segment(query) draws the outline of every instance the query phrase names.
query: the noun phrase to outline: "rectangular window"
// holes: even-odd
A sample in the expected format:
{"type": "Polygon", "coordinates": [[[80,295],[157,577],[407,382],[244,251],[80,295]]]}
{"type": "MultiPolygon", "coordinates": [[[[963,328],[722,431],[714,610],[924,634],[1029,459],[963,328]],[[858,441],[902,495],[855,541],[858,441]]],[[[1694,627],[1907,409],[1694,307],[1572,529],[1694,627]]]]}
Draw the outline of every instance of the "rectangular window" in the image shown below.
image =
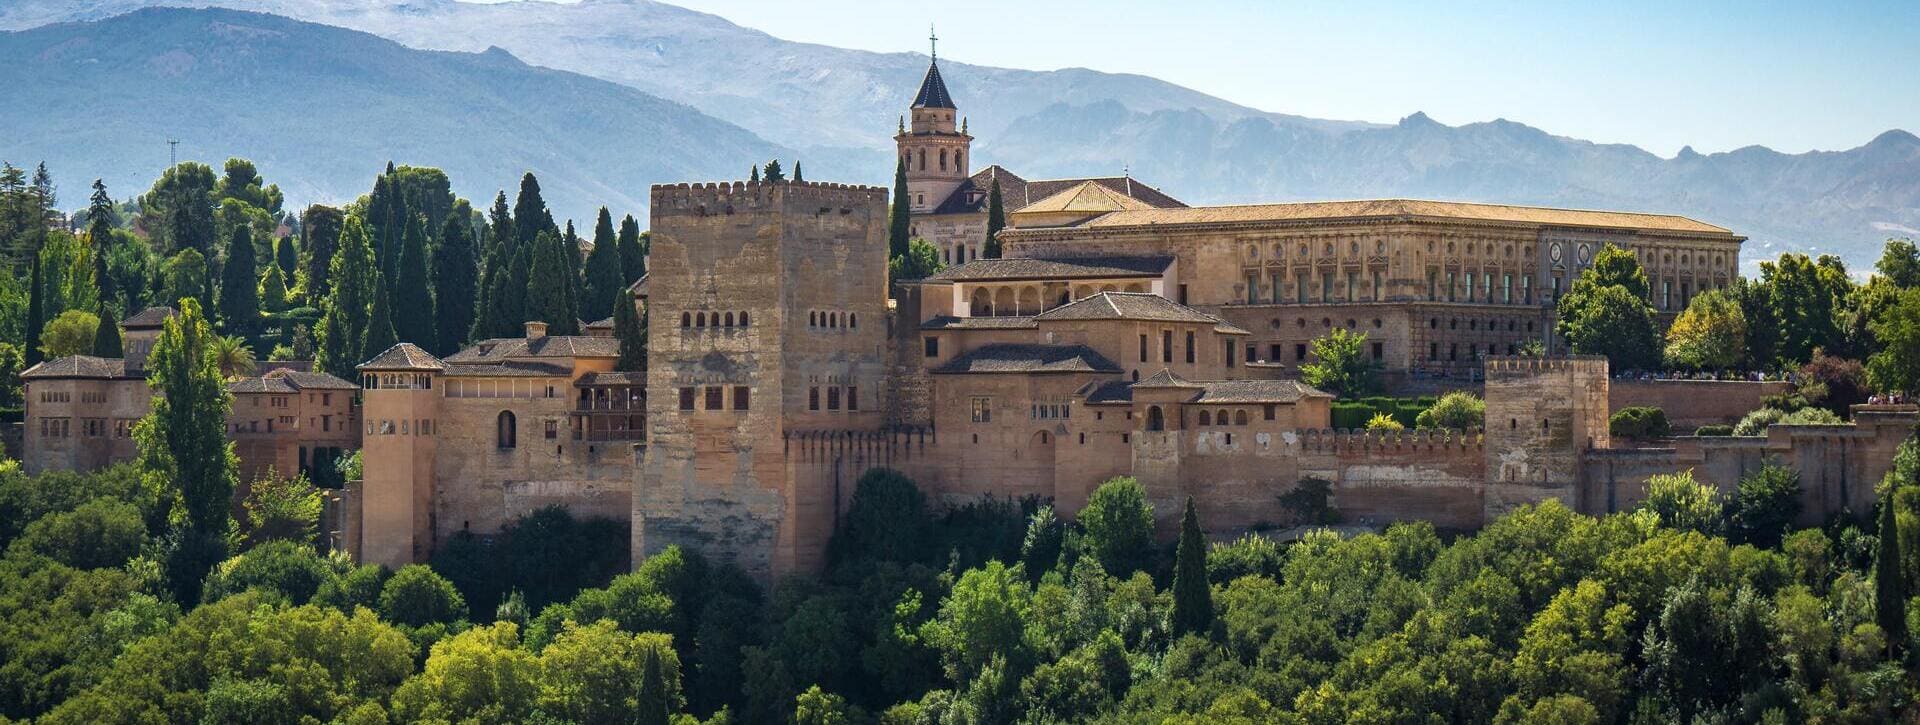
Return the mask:
{"type": "Polygon", "coordinates": [[[1304,274],[1299,274],[1296,280],[1296,296],[1297,302],[1303,304],[1308,301],[1308,277],[1304,274]]]}
{"type": "Polygon", "coordinates": [[[818,387],[810,387],[808,395],[809,397],[808,406],[809,411],[816,411],[820,409],[820,392],[818,387]]]}
{"type": "Polygon", "coordinates": [[[971,421],[977,423],[984,423],[991,422],[991,397],[977,396],[970,399],[970,407],[971,421]]]}
{"type": "Polygon", "coordinates": [[[1276,363],[1281,362],[1283,357],[1283,346],[1278,343],[1272,343],[1269,347],[1269,360],[1276,363]]]}
{"type": "Polygon", "coordinates": [[[1475,300],[1475,274],[1472,272],[1466,272],[1464,276],[1465,288],[1466,296],[1464,301],[1471,302],[1475,300]]]}
{"type": "Polygon", "coordinates": [[[544,423],[544,438],[552,440],[557,438],[557,421],[547,419],[544,423]]]}
{"type": "Polygon", "coordinates": [[[1226,367],[1230,368],[1234,367],[1236,355],[1235,344],[1233,340],[1229,339],[1224,342],[1225,348],[1225,363],[1226,367]]]}
{"type": "Polygon", "coordinates": [[[1188,365],[1196,363],[1195,340],[1195,333],[1192,331],[1187,331],[1185,335],[1185,361],[1188,365]]]}
{"type": "Polygon", "coordinates": [[[1296,344],[1294,353],[1295,361],[1298,362],[1305,362],[1307,357],[1307,345],[1303,344],[1296,344]]]}
{"type": "Polygon", "coordinates": [[[929,336],[925,338],[925,357],[931,358],[939,356],[939,340],[937,336],[929,336]]]}
{"type": "Polygon", "coordinates": [[[1524,304],[1533,304],[1531,284],[1531,274],[1523,274],[1521,280],[1522,299],[1524,304]]]}
{"type": "Polygon", "coordinates": [[[747,386],[734,386],[733,391],[733,409],[737,411],[745,411],[750,409],[750,388],[747,386]]]}
{"type": "Polygon", "coordinates": [[[1429,361],[1438,361],[1438,346],[1437,342],[1430,342],[1429,351],[1429,361]]]}
{"type": "Polygon", "coordinates": [[[1173,358],[1172,343],[1172,332],[1164,329],[1161,333],[1161,340],[1162,362],[1171,363],[1173,358]]]}
{"type": "Polygon", "coordinates": [[[1458,343],[1451,343],[1449,350],[1449,361],[1458,361],[1458,343]]]}
{"type": "Polygon", "coordinates": [[[1274,272],[1270,274],[1270,288],[1271,301],[1276,304],[1281,303],[1283,299],[1282,294],[1282,275],[1278,272],[1274,272]]]}
{"type": "Polygon", "coordinates": [[[1353,301],[1357,300],[1357,272],[1347,272],[1345,279],[1345,292],[1344,301],[1353,301]]]}
{"type": "Polygon", "coordinates": [[[840,410],[841,389],[838,387],[829,387],[827,390],[827,406],[828,410],[840,410]]]}
{"type": "Polygon", "coordinates": [[[1661,296],[1660,306],[1662,310],[1671,309],[1671,295],[1670,282],[1662,279],[1660,292],[1661,296]]]}
{"type": "Polygon", "coordinates": [[[1438,301],[1438,272],[1430,269],[1427,277],[1428,285],[1428,301],[1438,301]]]}
{"type": "Polygon", "coordinates": [[[1259,300],[1259,279],[1257,273],[1249,273],[1246,277],[1246,300],[1248,304],[1256,304],[1259,300]]]}
{"type": "Polygon", "coordinates": [[[1512,304],[1513,300],[1513,276],[1509,273],[1502,276],[1502,304],[1512,304]]]}
{"type": "Polygon", "coordinates": [[[1248,344],[1245,348],[1245,361],[1248,363],[1256,362],[1257,356],[1257,346],[1253,344],[1248,344]]]}
{"type": "Polygon", "coordinates": [[[681,387],[679,390],[679,409],[682,411],[691,411],[695,409],[695,392],[693,387],[681,387]]]}
{"type": "Polygon", "coordinates": [[[1376,270],[1371,273],[1371,300],[1377,302],[1383,300],[1383,278],[1382,273],[1376,270]]]}
{"type": "Polygon", "coordinates": [[[1447,291],[1447,301],[1451,302],[1456,301],[1457,293],[1457,278],[1455,272],[1450,271],[1446,273],[1447,291]]]}
{"type": "Polygon", "coordinates": [[[1178,285],[1178,302],[1183,305],[1188,304],[1188,287],[1185,283],[1178,285]]]}
{"type": "Polygon", "coordinates": [[[1320,301],[1325,302],[1333,301],[1333,294],[1334,276],[1332,272],[1323,272],[1322,277],[1321,292],[1320,301]]]}
{"type": "Polygon", "coordinates": [[[1482,275],[1483,279],[1483,287],[1482,298],[1488,302],[1493,302],[1494,278],[1492,273],[1489,272],[1482,275]]]}
{"type": "Polygon", "coordinates": [[[846,391],[847,410],[852,411],[859,411],[857,387],[853,386],[849,386],[846,391]]]}
{"type": "Polygon", "coordinates": [[[1143,333],[1139,335],[1139,360],[1144,363],[1148,361],[1148,336],[1143,333]]]}
{"type": "Polygon", "coordinates": [[[1272,421],[1276,419],[1276,405],[1272,404],[1266,404],[1264,407],[1264,419],[1268,421],[1272,421]]]}
{"type": "Polygon", "coordinates": [[[720,386],[707,386],[705,389],[705,410],[712,411],[724,409],[723,390],[720,386]]]}
{"type": "Polygon", "coordinates": [[[1377,362],[1383,360],[1383,343],[1377,342],[1373,342],[1371,345],[1371,356],[1373,360],[1377,362]]]}

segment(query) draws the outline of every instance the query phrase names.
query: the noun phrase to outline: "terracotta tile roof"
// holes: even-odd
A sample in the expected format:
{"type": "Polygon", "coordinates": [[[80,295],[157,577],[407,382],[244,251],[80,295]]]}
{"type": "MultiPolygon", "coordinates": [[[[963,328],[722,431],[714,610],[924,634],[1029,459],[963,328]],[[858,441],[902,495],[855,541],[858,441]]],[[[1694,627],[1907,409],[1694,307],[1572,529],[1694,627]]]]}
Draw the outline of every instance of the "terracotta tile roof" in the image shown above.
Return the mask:
{"type": "Polygon", "coordinates": [[[525,361],[508,361],[499,363],[477,363],[453,364],[446,367],[443,374],[450,377],[564,377],[572,374],[572,367],[553,363],[525,361]]]}
{"type": "Polygon", "coordinates": [[[650,273],[643,275],[632,283],[627,289],[636,296],[643,298],[647,296],[648,285],[650,273]]]}
{"type": "Polygon", "coordinates": [[[582,329],[602,329],[611,330],[614,326],[614,322],[612,316],[604,319],[588,323],[582,329]]]}
{"type": "Polygon", "coordinates": [[[1184,203],[1137,179],[1125,176],[1115,177],[1088,177],[1029,181],[1000,165],[991,165],[980,170],[964,181],[930,213],[936,214],[984,213],[987,209],[992,184],[997,181],[1001,187],[1003,206],[1008,211],[1020,210],[1036,202],[1087,182],[1091,182],[1155,208],[1185,208],[1184,203]]]}
{"type": "Polygon", "coordinates": [[[936,60],[931,62],[912,106],[914,108],[931,108],[954,109],[955,107],[942,78],[936,60]]]}
{"type": "Polygon", "coordinates": [[[281,394],[286,395],[295,394],[299,391],[286,380],[278,377],[248,377],[232,381],[227,385],[229,392],[237,394],[281,394]]]}
{"type": "Polygon", "coordinates": [[[1094,181],[1085,181],[1018,209],[1016,213],[1079,212],[1091,214],[1127,210],[1151,209],[1155,207],[1094,181]]]}
{"type": "Polygon", "coordinates": [[[43,361],[22,372],[19,377],[24,380],[35,379],[60,379],[65,378],[104,379],[127,378],[124,359],[74,355],[43,361]]]}
{"type": "Polygon", "coordinates": [[[1085,404],[1095,405],[1118,404],[1130,403],[1132,399],[1132,383],[1125,380],[1114,380],[1101,382],[1091,383],[1080,391],[1085,404]]]}
{"type": "Polygon", "coordinates": [[[642,371],[615,371],[611,372],[591,372],[583,375],[573,383],[578,387],[582,387],[598,385],[632,385],[642,386],[646,385],[646,373],[642,371]]]}
{"type": "Polygon", "coordinates": [[[284,379],[295,388],[302,390],[354,390],[360,388],[356,384],[324,372],[295,370],[291,369],[279,369],[268,372],[264,377],[284,379]]]}
{"type": "Polygon", "coordinates": [[[1429,218],[1487,221],[1558,227],[1638,229],[1731,236],[1730,230],[1681,216],[1645,213],[1565,209],[1478,203],[1396,199],[1242,205],[1116,211],[1081,223],[1077,227],[1098,228],[1189,224],[1356,219],[1429,218]]]}
{"type": "Polygon", "coordinates": [[[1306,397],[1333,398],[1334,396],[1306,385],[1296,380],[1234,380],[1230,381],[1210,381],[1202,383],[1203,389],[1191,403],[1212,404],[1294,403],[1306,397]]]}
{"type": "Polygon", "coordinates": [[[1224,324],[1221,319],[1151,293],[1101,292],[1036,315],[1036,321],[1113,319],[1192,323],[1224,324]]]}
{"type": "Polygon", "coordinates": [[[930,371],[936,373],[1045,373],[1120,372],[1120,367],[1085,345],[1054,345],[1019,343],[995,343],[976,348],[930,371]]]}
{"type": "Polygon", "coordinates": [[[1195,388],[1203,386],[1189,381],[1165,367],[1161,371],[1157,372],[1145,379],[1133,384],[1132,387],[1149,388],[1195,388]]]}
{"type": "Polygon", "coordinates": [[[1252,335],[1250,331],[1227,322],[1222,321],[1215,327],[1215,331],[1220,334],[1235,335],[1252,335]]]}
{"type": "Polygon", "coordinates": [[[926,330],[949,329],[1037,329],[1032,316],[967,317],[937,316],[921,324],[921,329],[926,330]]]}
{"type": "Polygon", "coordinates": [[[1041,279],[1048,280],[1103,278],[1148,278],[1162,276],[1173,261],[1172,257],[1150,256],[1110,256],[1060,259],[1023,258],[979,259],[946,268],[930,277],[928,281],[972,281],[1041,279]]]}
{"type": "Polygon", "coordinates": [[[397,344],[357,367],[358,370],[378,370],[387,371],[410,370],[444,370],[446,366],[439,360],[423,349],[411,343],[402,342],[397,344]]]}
{"type": "Polygon", "coordinates": [[[529,340],[523,337],[489,339],[478,342],[446,358],[446,363],[455,364],[489,363],[518,358],[618,357],[619,339],[608,337],[550,335],[529,340]]]}
{"type": "Polygon", "coordinates": [[[176,310],[172,307],[162,306],[149,307],[122,321],[121,326],[126,329],[148,329],[161,327],[166,320],[176,314],[176,310]]]}

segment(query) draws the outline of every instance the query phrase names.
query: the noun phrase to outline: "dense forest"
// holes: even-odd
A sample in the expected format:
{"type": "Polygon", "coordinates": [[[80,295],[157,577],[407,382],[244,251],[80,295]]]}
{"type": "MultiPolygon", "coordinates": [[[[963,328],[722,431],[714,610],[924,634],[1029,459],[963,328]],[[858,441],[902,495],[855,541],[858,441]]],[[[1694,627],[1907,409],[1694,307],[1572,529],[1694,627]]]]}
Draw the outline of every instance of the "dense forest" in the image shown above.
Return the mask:
{"type": "MultiPolygon", "coordinates": [[[[399,165],[376,174],[370,193],[348,205],[289,211],[279,191],[237,158],[219,172],[192,161],[170,168],[147,193],[117,203],[98,183],[85,209],[63,214],[49,173],[0,166],[0,255],[20,273],[0,276],[0,384],[17,416],[21,367],[63,354],[118,355],[117,320],[153,304],[178,307],[149,354],[149,383],[162,394],[134,431],[139,460],[98,472],[25,475],[14,462],[0,465],[0,718],[56,723],[545,722],[1049,723],[1054,722],[1887,722],[1912,710],[1920,628],[1920,441],[1904,445],[1874,507],[1798,530],[1800,482],[1788,468],[1762,467],[1724,495],[1684,474],[1655,477],[1641,509],[1595,519],[1553,502],[1519,508],[1478,532],[1439,531],[1423,523],[1345,527],[1327,488],[1302,484],[1286,496],[1290,527],[1209,541],[1193,510],[1155,512],[1137,481],[1109,480],[1070,518],[1040,500],[989,499],[938,507],[900,474],[876,469],[861,478],[819,575],[766,582],[679,548],[630,562],[628,525],[541,509],[494,536],[457,535],[425,563],[391,571],[328,554],[317,531],[322,492],[303,478],[241,482],[225,429],[231,377],[245,374],[258,348],[350,377],[356,363],[402,340],[445,354],[474,339],[516,334],[524,320],[545,320],[559,333],[613,316],[627,369],[644,368],[644,324],[623,292],[644,270],[646,237],[634,219],[599,213],[587,243],[547,211],[531,173],[483,212],[452,196],[439,170],[399,165]],[[1180,521],[1177,539],[1155,537],[1155,520],[1180,521]]],[[[1775,423],[1839,421],[1868,396],[1920,390],[1920,250],[1893,240],[1872,276],[1861,283],[1835,259],[1784,255],[1756,279],[1694,297],[1666,332],[1655,323],[1645,275],[1630,252],[1608,247],[1559,303],[1560,334],[1575,351],[1613,356],[1618,367],[1708,374],[1794,373],[1795,387],[1723,434],[1752,435],[1775,423]]],[[[1374,384],[1358,336],[1328,335],[1303,373],[1357,405],[1374,384]]],[[[1473,397],[1454,393],[1408,415],[1415,426],[1472,427],[1480,414],[1473,397]]],[[[894,225],[895,270],[925,272],[929,248],[894,225]]],[[[1651,413],[1615,424],[1658,438],[1651,413]]],[[[754,173],[785,180],[776,162],[754,173]]],[[[1400,426],[1389,410],[1368,423],[1400,426]]]]}

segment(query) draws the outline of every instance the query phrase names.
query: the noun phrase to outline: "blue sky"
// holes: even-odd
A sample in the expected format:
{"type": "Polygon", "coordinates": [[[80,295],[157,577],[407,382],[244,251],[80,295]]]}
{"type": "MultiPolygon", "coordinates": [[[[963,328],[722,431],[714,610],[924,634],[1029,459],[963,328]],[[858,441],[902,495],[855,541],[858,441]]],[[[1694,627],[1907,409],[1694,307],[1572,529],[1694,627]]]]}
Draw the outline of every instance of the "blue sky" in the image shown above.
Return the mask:
{"type": "Polygon", "coordinates": [[[1035,69],[1081,66],[1104,71],[1147,74],[1260,109],[1317,117],[1391,122],[1418,110],[1451,125],[1506,117],[1566,136],[1637,145],[1667,157],[1689,144],[1704,154],[1758,143],[1789,152],[1852,148],[1893,127],[1920,132],[1920,0],[1840,3],[1726,2],[1341,2],[1078,0],[972,0],[962,3],[886,3],[861,0],[666,0],[793,40],[878,51],[925,51],[928,22],[938,23],[942,56],[966,62],[1035,69]]]}

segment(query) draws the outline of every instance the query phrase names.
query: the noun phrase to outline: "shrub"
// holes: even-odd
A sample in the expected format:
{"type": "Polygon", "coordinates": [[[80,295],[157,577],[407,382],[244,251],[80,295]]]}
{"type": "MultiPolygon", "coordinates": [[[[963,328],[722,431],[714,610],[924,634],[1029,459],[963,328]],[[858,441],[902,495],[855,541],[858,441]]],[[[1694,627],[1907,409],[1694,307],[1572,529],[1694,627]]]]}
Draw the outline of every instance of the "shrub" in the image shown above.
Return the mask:
{"type": "Polygon", "coordinates": [[[1293,515],[1293,525],[1326,525],[1338,523],[1340,519],[1339,513],[1331,504],[1331,481],[1310,477],[1301,479],[1293,489],[1278,497],[1280,504],[1293,515]]]}
{"type": "Polygon", "coordinates": [[[1774,423],[1785,417],[1786,413],[1777,408],[1769,407],[1764,407],[1749,413],[1732,428],[1732,435],[1739,436],[1756,436],[1765,435],[1766,429],[1774,423]]]}
{"type": "Polygon", "coordinates": [[[1732,425],[1709,425],[1697,427],[1693,435],[1704,437],[1732,436],[1734,428],[1732,425]]]}
{"type": "Polygon", "coordinates": [[[1781,425],[1835,425],[1845,423],[1840,417],[1831,411],[1824,408],[1808,407],[1787,414],[1775,423],[1781,425]]]}
{"type": "Polygon", "coordinates": [[[424,565],[414,564],[403,567],[386,582],[380,597],[380,614],[388,621],[413,627],[422,627],[430,624],[454,622],[466,618],[467,610],[464,599],[449,581],[424,565]]]}
{"type": "Polygon", "coordinates": [[[268,542],[220,564],[209,575],[204,588],[204,600],[212,601],[252,589],[267,591],[270,598],[282,600],[294,605],[306,604],[325,585],[339,576],[332,563],[321,557],[311,545],[286,540],[268,542]]]}
{"type": "Polygon", "coordinates": [[[1658,407],[1634,406],[1621,409],[1612,415],[1609,421],[1609,431],[1612,436],[1636,440],[1664,438],[1670,435],[1670,427],[1664,411],[1658,407]]]}
{"type": "Polygon", "coordinates": [[[1676,529],[1697,531],[1712,536],[1720,529],[1722,506],[1717,491],[1710,486],[1697,482],[1689,469],[1681,473],[1654,475],[1647,480],[1647,496],[1640,508],[1656,514],[1663,525],[1676,529]]]}
{"type": "Polygon", "coordinates": [[[1442,396],[1430,407],[1419,414],[1416,420],[1416,427],[1424,429],[1442,428],[1463,430],[1484,427],[1485,413],[1485,402],[1473,394],[1462,391],[1455,391],[1442,396]]]}
{"type": "Polygon", "coordinates": [[[835,563],[863,560],[913,562],[923,560],[930,522],[924,495],[913,480],[895,470],[875,467],[859,477],[850,505],[840,528],[835,531],[829,545],[829,559],[835,563]]]}
{"type": "Polygon", "coordinates": [[[1215,542],[1208,551],[1207,566],[1210,581],[1224,586],[1241,577],[1253,575],[1264,576],[1279,580],[1284,563],[1284,550],[1280,544],[1271,538],[1249,533],[1231,542],[1215,542]]]}
{"type": "Polygon", "coordinates": [[[1366,429],[1370,431],[1395,431],[1404,430],[1405,426],[1389,414],[1382,412],[1377,412],[1366,424],[1366,429]]]}
{"type": "Polygon", "coordinates": [[[12,548],[42,555],[76,569],[89,569],[119,567],[138,554],[147,534],[138,508],[131,504],[104,497],[94,499],[70,511],[52,513],[27,525],[21,537],[13,543],[12,548]]]}

